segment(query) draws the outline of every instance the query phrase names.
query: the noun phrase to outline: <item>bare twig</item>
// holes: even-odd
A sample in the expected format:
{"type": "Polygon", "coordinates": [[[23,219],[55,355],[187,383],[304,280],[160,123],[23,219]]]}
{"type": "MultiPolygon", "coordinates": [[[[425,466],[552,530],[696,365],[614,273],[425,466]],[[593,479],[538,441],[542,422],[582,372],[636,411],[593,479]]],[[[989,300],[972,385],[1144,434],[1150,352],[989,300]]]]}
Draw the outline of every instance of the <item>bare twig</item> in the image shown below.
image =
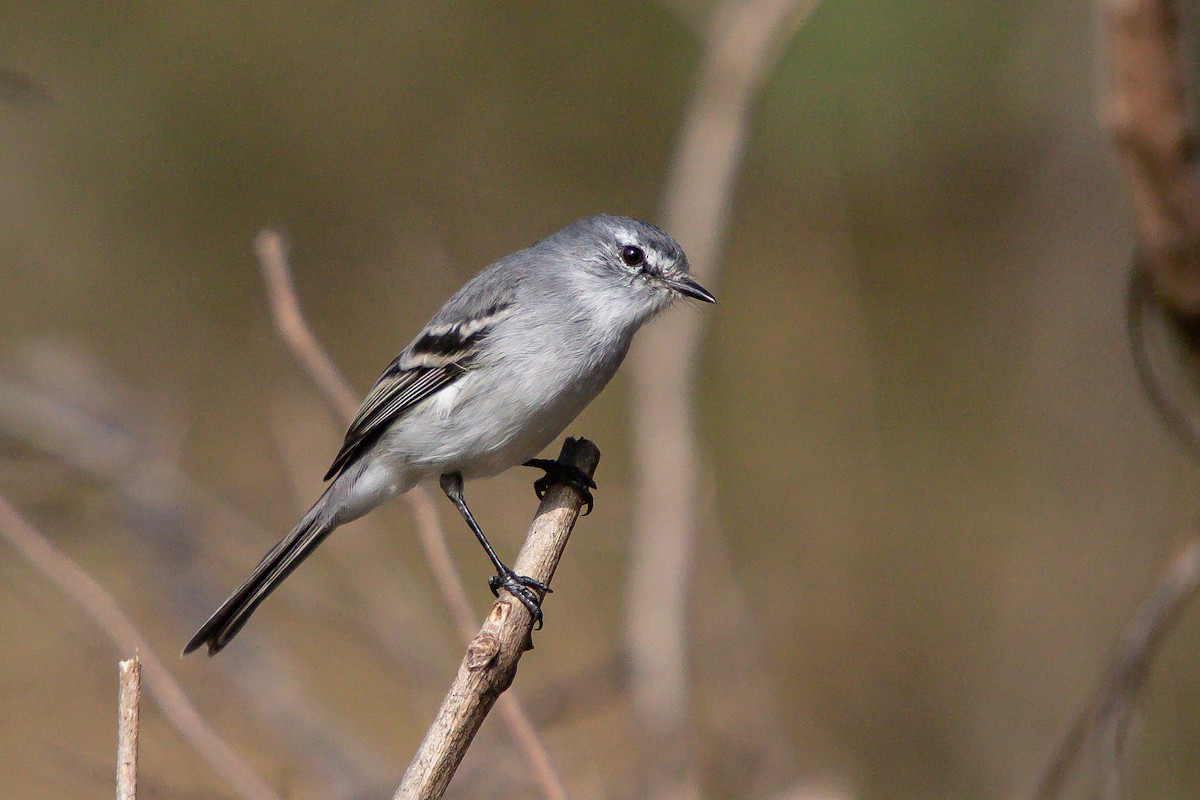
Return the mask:
{"type": "Polygon", "coordinates": [[[1114,796],[1131,715],[1136,705],[1137,697],[1146,680],[1148,669],[1174,623],[1200,586],[1200,540],[1194,540],[1175,558],[1124,632],[1101,685],[1077,716],[1043,772],[1033,796],[1036,800],[1051,800],[1060,796],[1083,758],[1087,743],[1098,743],[1096,770],[1097,788],[1102,797],[1114,796]]]}
{"type": "MultiPolygon", "coordinates": [[[[474,617],[466,594],[454,566],[437,522],[436,511],[427,492],[422,492],[411,497],[410,507],[417,521],[419,534],[426,558],[435,575],[435,579],[465,640],[470,641],[474,634],[474,617]]],[[[510,733],[530,764],[537,782],[549,800],[566,800],[565,788],[520,699],[512,693],[500,697],[497,708],[509,728],[510,733]]]]}
{"type": "Polygon", "coordinates": [[[256,235],[254,246],[265,281],[272,318],[283,339],[292,349],[297,361],[320,390],[320,395],[329,403],[340,420],[352,418],[357,411],[359,403],[347,380],[315,338],[302,313],[286,256],[283,238],[277,231],[265,230],[256,235]]]}
{"type": "Polygon", "coordinates": [[[106,591],[80,567],[50,542],[4,498],[0,496],[0,534],[33,566],[82,609],[122,652],[139,652],[148,680],[149,692],[168,721],[193,748],[218,774],[223,775],[232,789],[245,800],[279,800],[278,796],[246,761],[225,743],[197,711],[180,686],[152,651],[147,641],[106,591]]]}
{"type": "Polygon", "coordinates": [[[1111,70],[1111,83],[1105,116],[1112,132],[1132,196],[1140,259],[1160,300],[1177,316],[1191,319],[1200,316],[1200,155],[1181,38],[1181,4],[1176,0],[1103,0],[1101,4],[1111,70]]]}
{"type": "Polygon", "coordinates": [[[116,774],[116,800],[136,800],[137,790],[138,747],[141,686],[141,662],[136,654],[133,658],[119,662],[118,727],[118,740],[116,774]]]}
{"type": "MultiPolygon", "coordinates": [[[[479,632],[471,642],[457,675],[395,795],[395,800],[433,800],[441,797],[480,725],[497,699],[512,683],[520,657],[531,646],[532,616],[522,604],[506,593],[497,600],[479,632]]],[[[552,578],[580,512],[582,498],[578,490],[559,484],[546,493],[533,520],[529,533],[513,566],[516,572],[548,584],[552,578]]],[[[601,454],[590,441],[567,438],[558,461],[574,465],[591,477],[601,454]]]]}
{"type": "MultiPolygon", "coordinates": [[[[631,660],[634,701],[640,727],[667,740],[681,742],[687,711],[686,603],[696,526],[697,463],[693,365],[700,344],[704,315],[679,314],[661,322],[655,336],[641,341],[632,358],[635,445],[634,526],[626,637],[631,660]]],[[[789,39],[818,4],[817,0],[726,0],[714,10],[705,28],[703,61],[674,154],[662,202],[662,223],[683,244],[692,265],[707,286],[716,283],[732,194],[756,98],[789,39]]]]}
{"type": "MultiPolygon", "coordinates": [[[[194,618],[207,611],[220,599],[204,581],[196,563],[197,520],[211,517],[221,529],[241,529],[261,540],[270,536],[254,522],[190,478],[172,458],[150,422],[156,416],[131,393],[85,359],[54,351],[32,351],[25,360],[28,382],[0,374],[0,432],[30,444],[89,477],[112,485],[121,499],[129,530],[143,546],[170,603],[182,617],[194,618]]],[[[344,796],[359,791],[382,775],[384,760],[312,697],[301,707],[294,699],[305,694],[299,669],[284,652],[259,639],[252,639],[213,664],[241,695],[245,711],[294,764],[301,764],[325,783],[330,793],[344,796]]]]}
{"type": "MultiPolygon", "coordinates": [[[[270,229],[260,232],[255,241],[255,248],[265,280],[272,317],[279,333],[341,421],[346,422],[356,414],[358,405],[350,385],[310,329],[303,314],[287,260],[282,235],[270,229]]],[[[439,590],[465,639],[470,640],[474,630],[474,618],[464,586],[450,558],[443,531],[427,487],[419,485],[403,495],[413,515],[423,549],[439,590]]],[[[548,800],[565,800],[565,790],[545,747],[517,698],[507,694],[500,699],[500,710],[508,725],[513,739],[528,761],[535,777],[548,800]]]]}

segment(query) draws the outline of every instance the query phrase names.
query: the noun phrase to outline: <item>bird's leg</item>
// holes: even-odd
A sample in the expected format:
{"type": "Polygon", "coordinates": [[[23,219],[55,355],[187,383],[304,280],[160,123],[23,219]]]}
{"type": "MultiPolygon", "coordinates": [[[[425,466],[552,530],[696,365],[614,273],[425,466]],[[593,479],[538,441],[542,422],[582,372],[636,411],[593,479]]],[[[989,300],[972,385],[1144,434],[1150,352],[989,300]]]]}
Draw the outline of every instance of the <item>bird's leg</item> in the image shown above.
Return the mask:
{"type": "Polygon", "coordinates": [[[493,594],[497,596],[501,588],[505,589],[525,606],[532,616],[537,628],[542,626],[543,615],[540,605],[541,599],[534,590],[547,594],[552,591],[547,585],[531,577],[519,575],[501,561],[478,524],[465,501],[463,491],[463,479],[459,472],[442,475],[440,479],[440,485],[444,493],[456,507],[484,549],[496,570],[497,574],[489,579],[488,584],[493,594]]]}
{"type": "Polygon", "coordinates": [[[534,487],[538,500],[542,499],[552,483],[560,483],[568,485],[576,489],[586,507],[583,513],[584,517],[593,510],[594,501],[590,489],[596,489],[597,485],[586,473],[574,465],[551,459],[531,459],[523,463],[524,466],[543,470],[546,474],[534,482],[534,487]]]}

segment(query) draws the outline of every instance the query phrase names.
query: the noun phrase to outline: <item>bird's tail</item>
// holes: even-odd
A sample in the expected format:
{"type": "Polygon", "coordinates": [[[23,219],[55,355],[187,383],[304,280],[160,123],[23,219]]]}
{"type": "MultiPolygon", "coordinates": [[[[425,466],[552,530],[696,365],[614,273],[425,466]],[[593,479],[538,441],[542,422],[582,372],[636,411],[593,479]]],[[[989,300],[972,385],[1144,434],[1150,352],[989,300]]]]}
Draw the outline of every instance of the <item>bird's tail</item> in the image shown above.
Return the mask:
{"type": "Polygon", "coordinates": [[[242,628],[259,605],[337,526],[336,522],[323,512],[325,503],[323,496],[287,536],[275,545],[263,558],[248,578],[199,629],[183,649],[184,656],[206,644],[210,657],[223,649],[242,628]]]}

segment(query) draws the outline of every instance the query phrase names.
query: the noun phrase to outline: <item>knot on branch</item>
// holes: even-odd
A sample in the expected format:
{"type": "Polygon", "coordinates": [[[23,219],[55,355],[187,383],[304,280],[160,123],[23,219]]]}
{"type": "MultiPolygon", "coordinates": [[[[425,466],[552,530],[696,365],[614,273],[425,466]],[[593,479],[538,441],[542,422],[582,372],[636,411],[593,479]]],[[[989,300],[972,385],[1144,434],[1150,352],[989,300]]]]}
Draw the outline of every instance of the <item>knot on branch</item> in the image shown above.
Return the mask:
{"type": "Polygon", "coordinates": [[[500,641],[495,635],[484,630],[474,638],[468,647],[465,660],[468,670],[477,671],[486,668],[495,660],[500,648],[500,641]]]}

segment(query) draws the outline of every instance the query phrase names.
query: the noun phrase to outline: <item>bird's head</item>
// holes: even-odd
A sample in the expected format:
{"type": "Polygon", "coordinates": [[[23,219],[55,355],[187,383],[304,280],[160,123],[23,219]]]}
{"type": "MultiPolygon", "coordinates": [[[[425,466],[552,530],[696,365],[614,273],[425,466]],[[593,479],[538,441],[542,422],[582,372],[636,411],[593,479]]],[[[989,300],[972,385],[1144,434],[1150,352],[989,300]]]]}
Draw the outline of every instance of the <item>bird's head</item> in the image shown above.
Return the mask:
{"type": "Polygon", "coordinates": [[[688,259],[679,244],[666,232],[654,225],[627,217],[597,215],[576,222],[551,237],[557,247],[567,251],[569,261],[578,266],[587,279],[585,291],[597,293],[607,304],[625,304],[643,321],[683,297],[711,304],[716,299],[690,275],[688,259]]]}

